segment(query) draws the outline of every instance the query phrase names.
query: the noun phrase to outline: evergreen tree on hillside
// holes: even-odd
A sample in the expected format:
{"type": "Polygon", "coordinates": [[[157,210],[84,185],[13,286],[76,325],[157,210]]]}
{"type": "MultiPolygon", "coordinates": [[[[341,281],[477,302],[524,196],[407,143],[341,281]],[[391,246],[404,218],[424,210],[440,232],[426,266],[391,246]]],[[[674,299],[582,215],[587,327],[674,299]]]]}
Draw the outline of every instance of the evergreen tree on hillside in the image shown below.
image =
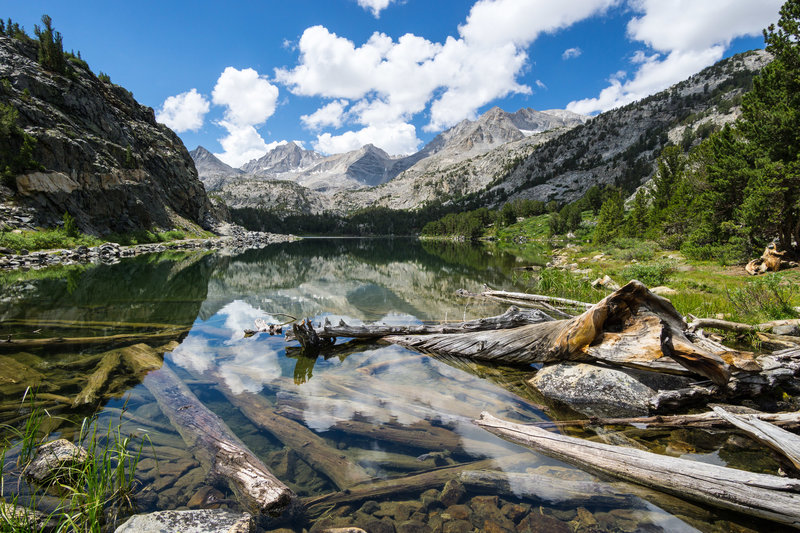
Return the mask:
{"type": "Polygon", "coordinates": [[[624,217],[624,201],[620,190],[616,189],[611,191],[600,210],[596,228],[594,234],[594,243],[599,244],[607,243],[620,235],[620,229],[623,223],[624,217]]]}
{"type": "Polygon", "coordinates": [[[66,73],[66,61],[64,55],[62,39],[60,32],[54,30],[51,18],[46,14],[41,17],[44,29],[35,24],[34,32],[39,41],[39,53],[38,57],[39,63],[46,69],[61,74],[66,73]]]}

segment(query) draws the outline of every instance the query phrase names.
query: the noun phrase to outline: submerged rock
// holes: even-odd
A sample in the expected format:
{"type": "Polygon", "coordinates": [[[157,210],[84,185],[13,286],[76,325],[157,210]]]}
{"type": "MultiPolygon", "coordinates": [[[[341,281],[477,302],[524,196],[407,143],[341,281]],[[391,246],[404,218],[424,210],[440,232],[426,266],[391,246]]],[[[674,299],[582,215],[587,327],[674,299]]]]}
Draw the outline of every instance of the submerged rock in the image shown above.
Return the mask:
{"type": "Polygon", "coordinates": [[[59,478],[70,477],[72,469],[85,463],[89,454],[82,448],[65,439],[59,439],[40,446],[33,460],[25,470],[25,475],[32,481],[41,484],[59,478]]]}
{"type": "Polygon", "coordinates": [[[248,533],[251,529],[252,516],[246,513],[239,513],[223,510],[206,510],[170,511],[162,511],[146,514],[135,515],[115,530],[115,533],[160,533],[165,531],[187,533],[248,533]]]}

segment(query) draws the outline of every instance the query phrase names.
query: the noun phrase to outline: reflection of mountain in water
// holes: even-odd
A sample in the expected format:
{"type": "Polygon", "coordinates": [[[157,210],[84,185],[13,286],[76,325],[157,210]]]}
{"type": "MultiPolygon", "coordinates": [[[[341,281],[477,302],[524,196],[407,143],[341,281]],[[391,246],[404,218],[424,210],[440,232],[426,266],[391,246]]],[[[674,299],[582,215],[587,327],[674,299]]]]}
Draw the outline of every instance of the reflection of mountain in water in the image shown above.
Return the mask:
{"type": "Polygon", "coordinates": [[[326,314],[342,315],[366,321],[380,320],[391,314],[408,314],[422,320],[454,319],[494,312],[497,306],[475,308],[475,303],[459,299],[453,295],[459,287],[478,292],[484,283],[496,288],[513,288],[509,273],[514,263],[514,257],[506,255],[491,256],[482,251],[474,254],[474,247],[468,244],[448,245],[446,259],[425,249],[418,241],[409,239],[307,239],[300,242],[275,246],[260,250],[252,250],[236,257],[226,258],[210,281],[208,297],[201,310],[201,318],[208,318],[233,299],[241,299],[254,307],[270,313],[286,313],[298,317],[326,314]],[[458,256],[465,258],[461,263],[455,260],[458,256]]]}

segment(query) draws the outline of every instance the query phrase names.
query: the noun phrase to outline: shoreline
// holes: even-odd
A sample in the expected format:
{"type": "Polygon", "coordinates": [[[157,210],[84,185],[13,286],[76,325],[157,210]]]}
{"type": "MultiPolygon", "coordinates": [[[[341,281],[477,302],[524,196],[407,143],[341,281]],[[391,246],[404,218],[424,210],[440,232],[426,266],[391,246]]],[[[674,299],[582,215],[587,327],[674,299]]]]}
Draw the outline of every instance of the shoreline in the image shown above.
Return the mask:
{"type": "Polygon", "coordinates": [[[225,249],[242,250],[264,247],[271,244],[297,241],[301,238],[291,234],[279,234],[264,232],[238,232],[232,235],[222,235],[211,238],[200,238],[177,240],[164,243],[153,243],[124,246],[110,241],[94,247],[80,246],[73,249],[61,249],[43,250],[27,253],[0,255],[0,271],[39,269],[54,266],[64,266],[93,263],[98,264],[109,264],[118,262],[122,259],[152,253],[170,251],[217,250],[225,249]]]}

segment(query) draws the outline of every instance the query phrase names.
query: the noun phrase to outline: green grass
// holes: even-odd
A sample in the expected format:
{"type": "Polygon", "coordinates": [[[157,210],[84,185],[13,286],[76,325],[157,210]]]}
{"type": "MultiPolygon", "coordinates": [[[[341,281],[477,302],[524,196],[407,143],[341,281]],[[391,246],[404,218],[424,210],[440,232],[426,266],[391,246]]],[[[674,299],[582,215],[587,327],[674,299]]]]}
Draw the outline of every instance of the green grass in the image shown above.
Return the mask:
{"type": "Polygon", "coordinates": [[[661,260],[651,263],[633,263],[622,269],[621,275],[627,280],[637,279],[649,287],[653,287],[665,285],[670,279],[675,270],[675,262],[667,260],[661,260]]]}
{"type": "Polygon", "coordinates": [[[13,250],[18,253],[24,249],[31,251],[50,249],[69,248],[74,248],[82,245],[89,246],[96,246],[102,243],[103,241],[95,237],[83,234],[74,237],[68,236],[66,232],[62,229],[47,229],[49,230],[26,231],[22,231],[18,233],[10,231],[0,231],[0,247],[5,247],[13,250]]]}
{"type": "Polygon", "coordinates": [[[83,463],[66,464],[55,470],[48,486],[29,485],[24,476],[25,468],[49,437],[42,431],[49,413],[37,406],[34,395],[30,394],[27,404],[31,412],[21,427],[2,426],[13,437],[5,442],[0,457],[0,473],[5,481],[0,488],[0,496],[17,511],[0,513],[0,533],[35,532],[51,530],[42,520],[36,520],[32,511],[46,494],[50,501],[57,494],[57,504],[44,521],[56,522],[56,531],[67,531],[99,533],[122,516],[130,514],[134,511],[133,494],[137,485],[135,474],[145,441],[133,442],[131,436],[122,435],[120,429],[121,422],[115,425],[111,423],[102,432],[96,417],[84,419],[75,443],[86,450],[89,458],[83,463]]]}

